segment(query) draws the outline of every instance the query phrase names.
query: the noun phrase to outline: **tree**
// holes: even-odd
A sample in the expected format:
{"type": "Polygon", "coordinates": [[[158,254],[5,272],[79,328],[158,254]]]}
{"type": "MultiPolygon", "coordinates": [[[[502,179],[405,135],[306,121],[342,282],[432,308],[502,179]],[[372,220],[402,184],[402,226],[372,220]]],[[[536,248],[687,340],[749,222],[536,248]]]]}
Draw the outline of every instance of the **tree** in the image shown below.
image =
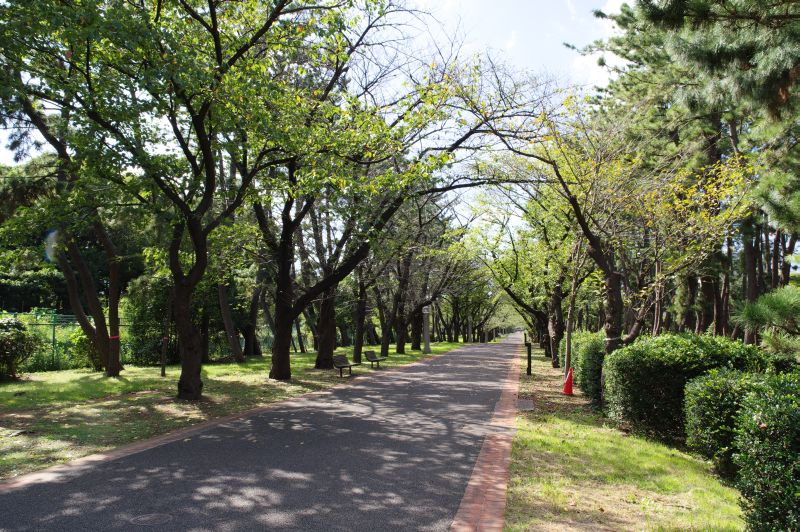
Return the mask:
{"type": "MultiPolygon", "coordinates": [[[[335,2],[310,3],[279,0],[270,4],[185,1],[180,3],[130,4],[98,0],[80,4],[9,2],[2,6],[3,65],[5,94],[20,101],[23,109],[46,105],[53,115],[70,116],[69,146],[79,148],[86,159],[101,168],[131,168],[130,179],[159,199],[154,206],[172,228],[168,257],[173,281],[175,321],[182,348],[182,369],[177,395],[186,399],[199,399],[202,390],[200,337],[192,315],[192,295],[208,269],[208,236],[242,204],[254,178],[275,163],[273,141],[274,122],[288,118],[293,94],[274,72],[300,48],[307,56],[326,55],[337,49],[338,31],[354,14],[346,5],[335,2]],[[230,199],[222,210],[214,207],[223,168],[236,168],[235,177],[226,191],[230,199]]],[[[70,156],[66,145],[57,151],[66,166],[70,156]]]]}

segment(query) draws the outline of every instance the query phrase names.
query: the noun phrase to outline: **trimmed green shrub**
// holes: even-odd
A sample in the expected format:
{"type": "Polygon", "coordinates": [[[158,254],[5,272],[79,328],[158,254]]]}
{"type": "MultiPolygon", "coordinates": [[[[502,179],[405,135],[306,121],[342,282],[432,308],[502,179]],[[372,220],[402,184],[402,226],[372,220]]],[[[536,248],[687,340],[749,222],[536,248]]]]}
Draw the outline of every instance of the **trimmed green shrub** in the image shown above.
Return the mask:
{"type": "MultiPolygon", "coordinates": [[[[573,379],[577,386],[596,403],[600,402],[602,390],[601,383],[601,377],[605,346],[604,341],[605,336],[603,331],[595,332],[578,331],[572,334],[572,346],[571,365],[573,369],[573,379]]],[[[565,366],[564,354],[566,341],[562,341],[560,350],[561,366],[565,366]]]]}
{"type": "Polygon", "coordinates": [[[630,423],[634,428],[665,440],[681,440],[684,435],[683,399],[686,383],[714,368],[727,368],[760,372],[768,369],[767,357],[758,348],[722,337],[688,334],[643,338],[631,345],[616,351],[606,358],[604,364],[606,413],[617,421],[630,423]]]}
{"type": "Polygon", "coordinates": [[[23,362],[37,349],[39,342],[36,336],[29,332],[23,323],[19,320],[15,318],[4,318],[0,320],[0,379],[5,379],[7,378],[16,379],[18,369],[23,362]]]}
{"type": "Polygon", "coordinates": [[[739,371],[726,369],[713,369],[707,374],[694,379],[687,384],[685,391],[685,399],[686,443],[691,449],[712,460],[718,472],[723,476],[730,478],[735,476],[736,468],[733,462],[734,442],[736,431],[736,423],[744,398],[750,393],[763,387],[767,375],[756,373],[744,373],[739,371]]]}
{"type": "Polygon", "coordinates": [[[740,468],[737,484],[743,498],[742,506],[748,526],[752,531],[800,530],[800,374],[795,373],[771,377],[763,390],[749,395],[743,400],[735,443],[737,451],[734,455],[734,462],[740,468]]]}

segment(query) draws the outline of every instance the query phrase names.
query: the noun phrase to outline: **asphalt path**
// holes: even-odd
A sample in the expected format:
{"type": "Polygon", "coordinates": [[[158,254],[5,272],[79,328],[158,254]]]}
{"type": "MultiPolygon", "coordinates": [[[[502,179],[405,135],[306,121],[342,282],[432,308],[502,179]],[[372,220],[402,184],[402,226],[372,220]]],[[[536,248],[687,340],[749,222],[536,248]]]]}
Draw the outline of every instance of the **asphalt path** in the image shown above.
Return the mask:
{"type": "Polygon", "coordinates": [[[513,334],[507,341],[494,344],[474,344],[395,371],[384,371],[353,379],[349,385],[285,402],[254,416],[216,426],[182,440],[76,470],[56,482],[38,483],[0,494],[0,531],[81,530],[148,530],[235,531],[267,529],[369,531],[398,530],[447,530],[457,511],[486,434],[503,430],[490,424],[520,338],[513,334]]]}

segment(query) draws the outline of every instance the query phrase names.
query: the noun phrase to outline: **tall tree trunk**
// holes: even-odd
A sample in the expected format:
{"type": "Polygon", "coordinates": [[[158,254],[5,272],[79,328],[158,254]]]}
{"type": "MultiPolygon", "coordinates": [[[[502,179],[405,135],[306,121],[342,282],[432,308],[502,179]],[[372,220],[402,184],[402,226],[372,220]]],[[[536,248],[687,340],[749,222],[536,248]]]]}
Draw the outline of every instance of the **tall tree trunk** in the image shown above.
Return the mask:
{"type": "Polygon", "coordinates": [[[294,320],[295,330],[297,341],[298,348],[300,353],[305,353],[307,352],[304,340],[300,323],[299,318],[294,320]]]}
{"type": "Polygon", "coordinates": [[[121,288],[121,258],[118,251],[105,227],[99,218],[93,224],[95,234],[104,250],[109,271],[109,282],[107,299],[108,307],[108,335],[109,339],[106,369],[106,375],[110,377],[117,377],[122,369],[120,355],[120,330],[119,307],[121,288]]]}
{"type": "Polygon", "coordinates": [[[421,350],[423,322],[423,316],[421,311],[417,311],[412,315],[411,326],[411,348],[413,351],[417,351],[421,350]]]}
{"type": "Polygon", "coordinates": [[[576,301],[578,289],[578,277],[577,272],[573,272],[569,297],[566,326],[566,336],[565,355],[564,374],[566,378],[568,372],[572,365],[571,357],[572,351],[572,334],[574,326],[576,301]]]}
{"type": "MultiPolygon", "coordinates": [[[[791,273],[791,263],[789,262],[789,258],[794,252],[798,237],[798,234],[792,234],[788,241],[784,246],[782,254],[781,277],[781,285],[785,286],[789,284],[791,273]]],[[[784,234],[784,241],[786,238],[784,234]]]]}
{"type": "Polygon", "coordinates": [[[696,322],[697,315],[695,310],[695,306],[697,293],[697,278],[691,275],[687,275],[684,279],[686,291],[686,295],[680,326],[680,331],[694,331],[696,326],[697,320],[696,322]]]}
{"type": "Polygon", "coordinates": [[[229,301],[229,289],[227,284],[219,283],[217,287],[219,306],[226,335],[226,339],[230,349],[231,354],[235,362],[243,362],[244,358],[238,334],[234,322],[229,301]]]}
{"type": "MultiPolygon", "coordinates": [[[[743,257],[745,280],[745,290],[746,300],[751,303],[756,301],[759,294],[759,290],[756,251],[753,241],[753,224],[751,220],[746,220],[742,226],[743,248],[743,257]]],[[[755,344],[757,331],[746,327],[744,337],[744,343],[749,344],[755,344]]]]}
{"type": "Polygon", "coordinates": [[[293,343],[292,334],[292,330],[293,322],[291,314],[291,308],[283,304],[276,304],[275,309],[275,335],[273,339],[272,354],[272,362],[269,377],[276,380],[291,380],[290,351],[293,343]]]}
{"type": "Polygon", "coordinates": [[[396,340],[396,353],[401,354],[405,354],[405,348],[407,340],[407,326],[404,319],[398,316],[397,324],[395,328],[396,340]]]}
{"type": "Polygon", "coordinates": [[[338,327],[341,346],[348,347],[352,345],[351,339],[350,338],[347,323],[343,320],[337,322],[338,327]]]}
{"type": "Polygon", "coordinates": [[[773,290],[779,287],[780,283],[780,279],[781,247],[782,233],[779,229],[774,235],[773,239],[771,261],[771,287],[773,290]]]}
{"type": "Polygon", "coordinates": [[[553,368],[559,368],[560,364],[559,357],[559,347],[564,334],[564,323],[562,305],[563,298],[562,291],[562,285],[564,278],[563,273],[556,283],[552,290],[548,304],[548,333],[552,358],[551,363],[553,368]]]}
{"type": "Polygon", "coordinates": [[[725,336],[727,329],[727,316],[724,301],[724,297],[720,285],[719,277],[714,277],[713,282],[714,312],[713,318],[714,322],[714,334],[718,336],[725,336]]]}
{"type": "Polygon", "coordinates": [[[174,314],[177,337],[181,347],[181,373],[178,383],[178,399],[196,400],[201,397],[203,385],[201,377],[202,351],[199,332],[193,321],[192,301],[195,288],[202,279],[208,264],[207,236],[198,219],[193,219],[175,225],[169,247],[169,265],[174,288],[174,314]],[[194,262],[187,275],[184,272],[182,254],[182,239],[187,229],[192,247],[194,262]]]}
{"type": "Polygon", "coordinates": [[[733,263],[733,246],[732,239],[729,235],[726,240],[726,262],[723,277],[723,282],[721,298],[722,335],[729,335],[730,331],[730,309],[731,287],[731,282],[733,263]]]}
{"type": "Polygon", "coordinates": [[[605,284],[605,299],[606,299],[604,328],[606,337],[605,342],[605,354],[608,355],[617,349],[622,345],[622,327],[624,315],[624,305],[622,295],[622,283],[621,274],[615,270],[606,275],[605,284]]]}
{"type": "Polygon", "coordinates": [[[292,236],[293,229],[284,225],[281,235],[281,239],[273,253],[273,257],[277,267],[275,278],[274,320],[275,324],[275,335],[272,349],[271,366],[269,377],[276,380],[291,380],[291,372],[290,352],[292,341],[292,328],[294,319],[293,310],[294,291],[291,270],[294,260],[292,236]]]}
{"type": "Polygon", "coordinates": [[[316,369],[333,369],[333,356],[336,346],[336,316],[335,312],[336,290],[332,289],[324,292],[320,306],[317,324],[318,342],[318,349],[315,364],[316,369]]]}
{"type": "Polygon", "coordinates": [[[91,343],[93,347],[91,355],[91,362],[95,371],[100,371],[104,369],[99,353],[96,347],[97,340],[96,338],[97,334],[94,326],[89,319],[86,313],[80,298],[80,293],[77,279],[65,253],[61,252],[57,254],[57,261],[60,269],[64,277],[67,290],[67,294],[70,306],[82,330],[91,343]]]}
{"type": "Polygon", "coordinates": [[[715,287],[714,289],[715,279],[711,276],[705,275],[700,278],[701,304],[701,310],[697,326],[696,333],[705,333],[711,325],[714,320],[715,304],[715,287]]]}
{"type": "Polygon", "coordinates": [[[381,357],[385,357],[389,356],[389,347],[391,340],[391,331],[390,320],[379,289],[377,287],[373,287],[373,291],[377,308],[378,308],[379,319],[381,330],[381,336],[380,340],[381,348],[381,357]]]}
{"type": "Polygon", "coordinates": [[[366,341],[369,345],[376,345],[379,343],[379,339],[374,322],[371,320],[369,320],[366,325],[366,332],[367,336],[366,341]]]}
{"type": "Polygon", "coordinates": [[[95,336],[89,338],[93,341],[103,367],[107,369],[109,364],[110,350],[110,340],[105,315],[99,297],[93,276],[78,247],[71,235],[67,235],[66,243],[67,253],[71,262],[74,267],[83,289],[83,294],[87,309],[94,323],[95,336]]]}
{"type": "Polygon", "coordinates": [[[358,271],[358,290],[354,315],[354,321],[355,329],[353,343],[353,359],[354,363],[361,363],[362,350],[365,333],[365,324],[367,308],[367,290],[366,285],[362,277],[363,273],[360,268],[358,271]]]}
{"type": "Polygon", "coordinates": [[[181,372],[178,384],[178,399],[197,400],[202,396],[203,383],[201,377],[202,353],[201,336],[192,319],[192,297],[194,287],[187,282],[176,284],[174,291],[174,303],[176,331],[181,343],[181,372]]]}
{"type": "Polygon", "coordinates": [[[754,229],[754,253],[756,258],[757,270],[757,282],[759,293],[760,294],[764,292],[765,281],[764,258],[763,251],[764,245],[762,239],[762,233],[759,226],[755,224],[754,229]]]}
{"type": "Polygon", "coordinates": [[[247,322],[244,328],[244,336],[245,340],[244,357],[250,357],[255,356],[259,357],[263,356],[260,347],[258,340],[257,332],[259,304],[263,287],[257,276],[257,281],[251,294],[247,322]]]}
{"type": "Polygon", "coordinates": [[[664,291],[663,281],[661,277],[662,267],[661,261],[657,259],[655,266],[654,305],[653,320],[652,335],[655,336],[660,335],[662,324],[663,305],[664,291]]]}

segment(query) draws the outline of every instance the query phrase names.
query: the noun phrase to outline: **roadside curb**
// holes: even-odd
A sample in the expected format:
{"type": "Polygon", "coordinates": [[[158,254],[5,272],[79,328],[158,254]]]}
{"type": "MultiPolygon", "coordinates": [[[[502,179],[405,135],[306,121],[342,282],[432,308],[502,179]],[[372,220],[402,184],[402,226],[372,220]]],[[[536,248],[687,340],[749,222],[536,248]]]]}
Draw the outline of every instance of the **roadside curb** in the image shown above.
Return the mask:
{"type": "Polygon", "coordinates": [[[484,441],[460,505],[450,529],[454,532],[468,532],[501,531],[503,527],[512,443],[515,427],[521,358],[523,351],[522,347],[518,347],[507,375],[501,395],[490,423],[508,429],[487,435],[484,441]]]}

